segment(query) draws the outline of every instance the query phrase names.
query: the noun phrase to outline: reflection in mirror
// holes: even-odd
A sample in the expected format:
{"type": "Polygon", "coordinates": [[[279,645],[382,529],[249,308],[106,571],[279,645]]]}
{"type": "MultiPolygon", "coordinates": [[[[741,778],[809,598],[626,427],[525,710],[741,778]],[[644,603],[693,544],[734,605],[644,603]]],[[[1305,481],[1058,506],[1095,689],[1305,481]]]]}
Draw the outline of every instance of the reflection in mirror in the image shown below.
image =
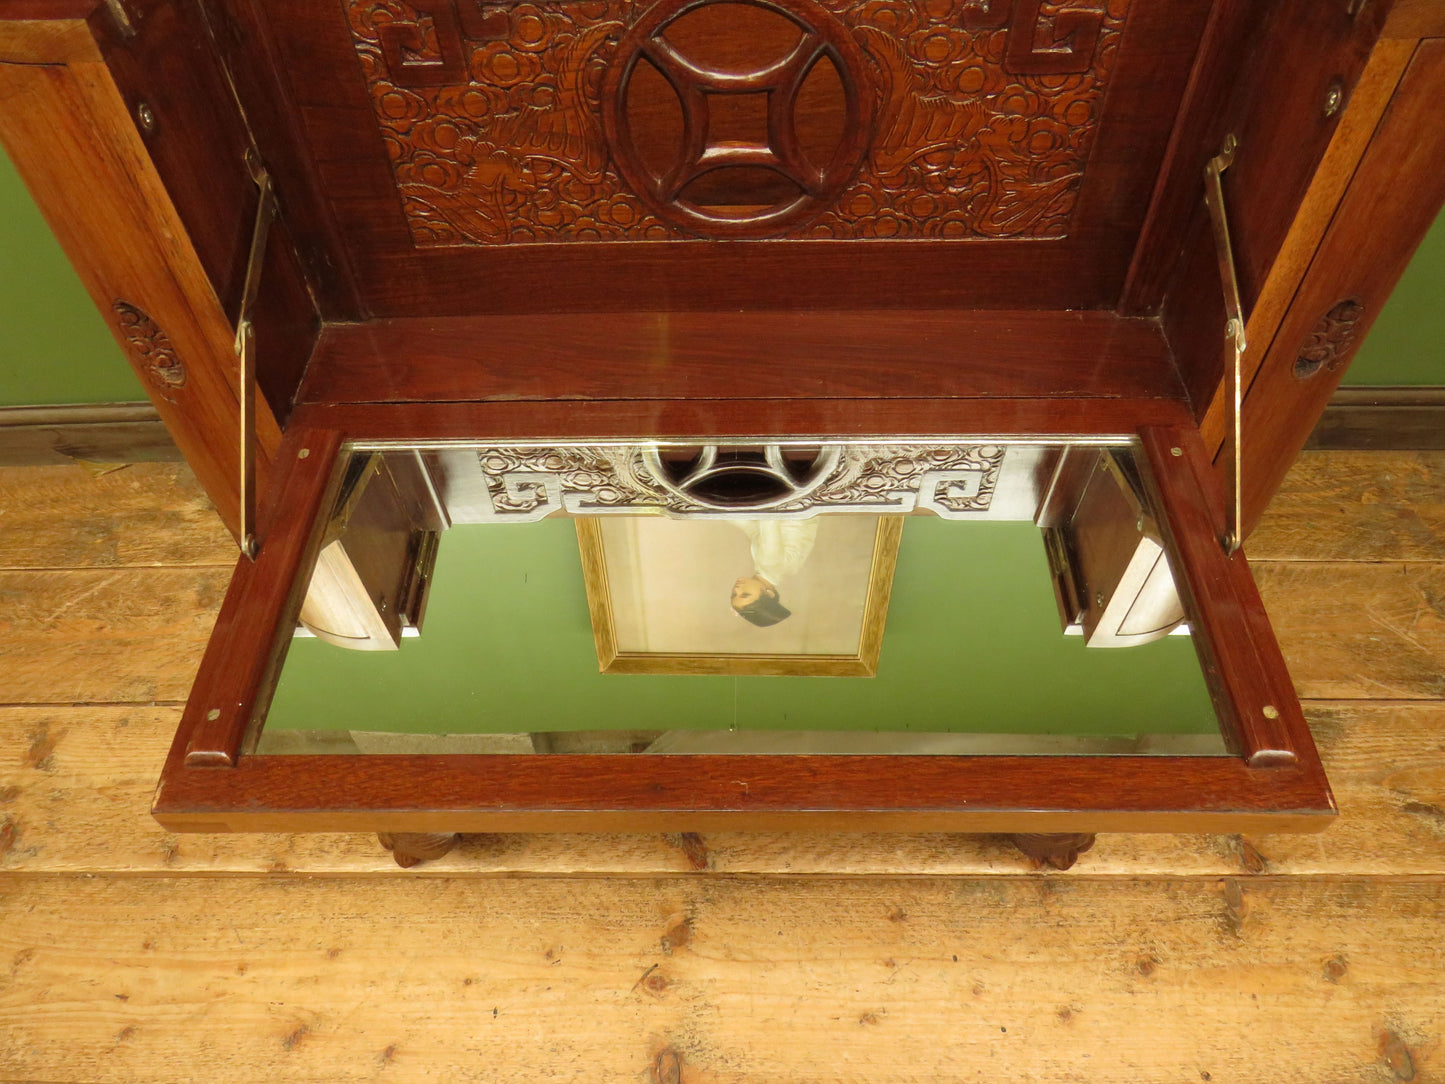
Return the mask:
{"type": "Polygon", "coordinates": [[[929,443],[633,444],[352,448],[257,748],[258,753],[465,753],[1114,754],[1225,755],[1225,749],[1136,454],[1129,445],[954,442],[929,443]]]}

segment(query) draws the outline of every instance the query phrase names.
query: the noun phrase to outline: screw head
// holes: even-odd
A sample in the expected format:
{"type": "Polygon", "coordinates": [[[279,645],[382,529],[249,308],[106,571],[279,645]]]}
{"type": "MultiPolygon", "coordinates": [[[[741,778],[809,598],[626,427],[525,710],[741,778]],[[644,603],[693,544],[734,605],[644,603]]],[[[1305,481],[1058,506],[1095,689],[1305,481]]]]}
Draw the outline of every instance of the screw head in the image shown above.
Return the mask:
{"type": "Polygon", "coordinates": [[[1170,452],[1172,456],[1177,457],[1182,457],[1183,453],[1182,448],[1178,447],[1171,447],[1170,452]]]}
{"type": "Polygon", "coordinates": [[[303,448],[298,451],[298,459],[305,459],[309,457],[310,453],[309,449],[303,448]]]}
{"type": "Polygon", "coordinates": [[[1344,103],[1345,97],[1343,81],[1337,77],[1330,82],[1323,107],[1323,114],[1325,118],[1331,118],[1339,112],[1344,103]]]}
{"type": "Polygon", "coordinates": [[[1262,710],[1262,714],[1267,718],[1272,720],[1280,718],[1280,711],[1273,705],[1266,704],[1262,710]]]}
{"type": "Polygon", "coordinates": [[[1095,603],[1097,607],[1104,607],[1104,596],[1100,593],[1096,593],[1095,598],[1095,603]]]}
{"type": "Polygon", "coordinates": [[[153,111],[149,104],[143,101],[138,103],[135,113],[138,126],[145,135],[153,135],[157,128],[157,120],[153,111]]]}
{"type": "Polygon", "coordinates": [[[213,721],[218,720],[221,714],[219,709],[210,709],[205,716],[208,721],[213,721]]]}

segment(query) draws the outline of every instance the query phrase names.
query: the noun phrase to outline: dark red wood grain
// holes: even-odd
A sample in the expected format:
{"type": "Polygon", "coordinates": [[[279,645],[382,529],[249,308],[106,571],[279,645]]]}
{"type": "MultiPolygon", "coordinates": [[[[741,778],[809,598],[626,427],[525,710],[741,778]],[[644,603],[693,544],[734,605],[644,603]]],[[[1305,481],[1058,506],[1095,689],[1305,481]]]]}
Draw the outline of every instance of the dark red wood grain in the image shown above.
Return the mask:
{"type": "Polygon", "coordinates": [[[1445,84],[1445,39],[1426,39],[1417,48],[1283,321],[1249,388],[1243,415],[1245,460],[1244,485],[1245,529],[1252,530],[1325,408],[1359,346],[1445,202],[1445,127],[1438,118],[1440,93],[1445,84]],[[1332,360],[1307,376],[1296,375],[1296,363],[1326,313],[1343,301],[1356,301],[1362,314],[1332,360]]]}
{"type": "Polygon", "coordinates": [[[398,442],[516,440],[537,439],[540,433],[556,439],[630,439],[646,433],[653,439],[689,439],[699,437],[862,437],[970,435],[1046,440],[1083,436],[1128,439],[1136,425],[1188,425],[1188,406],[1174,399],[892,399],[844,399],[697,401],[505,401],[457,403],[306,404],[297,407],[293,425],[342,429],[357,440],[398,442]]]}
{"type": "MultiPolygon", "coordinates": [[[[222,306],[234,321],[239,309],[259,195],[244,158],[252,142],[197,8],[158,0],[126,0],[137,32],[128,37],[108,24],[100,39],[104,60],[134,118],[143,103],[155,120],[153,132],[136,126],[222,306]]],[[[282,219],[273,224],[267,248],[260,295],[254,311],[258,362],[257,381],[278,421],[284,424],[319,331],[319,319],[297,257],[285,207],[282,219]]]]}
{"type": "Polygon", "coordinates": [[[1219,120],[1234,91],[1238,73],[1234,58],[1247,54],[1250,42],[1267,10],[1265,5],[1246,0],[1218,0],[1201,32],[1201,44],[1150,200],[1119,302],[1119,312],[1131,315],[1157,312],[1185,245],[1187,233],[1203,199],[1202,164],[1218,152],[1219,120]]]}
{"type": "Polygon", "coordinates": [[[340,402],[582,399],[919,398],[1010,397],[1183,398],[1157,323],[1101,313],[878,311],[811,313],[752,311],[721,314],[648,312],[374,320],[360,325],[327,326],[300,395],[306,403],[340,402]]]}
{"type": "MultiPolygon", "coordinates": [[[[1211,479],[1195,429],[1178,426],[1144,430],[1142,439],[1188,601],[1206,606],[1204,619],[1191,610],[1212,690],[1243,757],[458,756],[295,757],[242,755],[240,749],[253,714],[264,710],[286,647],[281,632],[300,604],[296,578],[314,541],[332,465],[295,458],[298,442],[328,457],[342,444],[340,430],[293,432],[283,453],[289,466],[270,507],[280,510],[255,566],[242,565],[229,593],[157,793],[154,815],[174,830],[590,831],[760,829],[1020,831],[1189,830],[1318,830],[1334,812],[1333,801],[1264,617],[1242,556],[1227,560],[1219,549],[1205,491],[1211,479]],[[1262,695],[1281,710],[1275,729],[1246,716],[1262,695]],[[217,720],[205,717],[212,703],[226,707],[217,720]]],[[[345,414],[356,422],[350,437],[383,438],[402,405],[303,407],[305,420],[345,414]]],[[[473,425],[490,411],[497,418],[557,419],[570,403],[486,404],[456,404],[473,425]]],[[[1084,400],[1064,405],[1096,409],[1102,401],[1084,400]]],[[[584,404],[609,411],[619,404],[584,404]]]]}
{"type": "Polygon", "coordinates": [[[320,512],[339,477],[342,433],[292,426],[277,453],[275,481],[268,492],[260,524],[260,547],[256,560],[239,559],[190,694],[171,752],[171,762],[199,765],[234,765],[254,719],[264,716],[288,647],[325,518],[320,512]]]}
{"type": "Polygon", "coordinates": [[[1253,767],[1267,768],[1281,764],[1298,765],[1317,774],[1320,786],[1328,788],[1307,725],[1243,552],[1226,555],[1221,539],[1225,532],[1223,497],[1197,431],[1193,427],[1166,429],[1146,427],[1139,434],[1149,469],[1146,477],[1170,552],[1176,585],[1184,602],[1194,641],[1228,743],[1253,767]]]}
{"type": "MultiPolygon", "coordinates": [[[[1203,202],[1203,168],[1230,132],[1237,136],[1238,152],[1223,180],[1242,300],[1248,317],[1345,108],[1327,116],[1324,106],[1332,81],[1338,80],[1346,96],[1358,81],[1388,12],[1389,3],[1368,2],[1352,17],[1347,4],[1299,0],[1282,0],[1259,6],[1264,18],[1249,40],[1232,82],[1232,98],[1210,123],[1199,128],[1204,137],[1179,146],[1179,191],[1191,193],[1192,219],[1179,215],[1174,230],[1185,244],[1163,305],[1164,325],[1182,377],[1198,411],[1206,409],[1223,376],[1223,306],[1213,242],[1203,202]]],[[[1140,291],[1124,311],[1147,306],[1153,295],[1140,278],[1140,291]]]]}
{"type": "Polygon", "coordinates": [[[360,286],[364,312],[380,316],[643,309],[667,310],[912,308],[939,307],[1062,309],[1115,307],[1209,6],[1204,0],[1138,0],[1132,5],[1102,103],[1101,117],[1066,238],[1046,240],[669,241],[463,246],[416,249],[410,236],[341,4],[298,5],[279,0],[253,0],[274,32],[275,68],[286,81],[283,97],[294,104],[320,191],[347,246],[360,286]]]}
{"type": "Polygon", "coordinates": [[[352,267],[325,199],[312,160],[305,150],[297,104],[288,97],[287,81],[277,67],[275,35],[291,33],[290,23],[274,28],[261,17],[253,0],[198,0],[197,5],[215,49],[245,105],[249,126],[263,158],[271,170],[285,226],[291,233],[322,316],[328,320],[354,320],[361,317],[362,310],[352,267]]]}
{"type": "Polygon", "coordinates": [[[374,756],[250,756],[234,768],[167,767],[152,813],[171,830],[614,831],[744,830],[1083,831],[1318,831],[1328,824],[1335,807],[1316,775],[1298,767],[1256,769],[1233,757],[658,756],[618,755],[374,756]]]}

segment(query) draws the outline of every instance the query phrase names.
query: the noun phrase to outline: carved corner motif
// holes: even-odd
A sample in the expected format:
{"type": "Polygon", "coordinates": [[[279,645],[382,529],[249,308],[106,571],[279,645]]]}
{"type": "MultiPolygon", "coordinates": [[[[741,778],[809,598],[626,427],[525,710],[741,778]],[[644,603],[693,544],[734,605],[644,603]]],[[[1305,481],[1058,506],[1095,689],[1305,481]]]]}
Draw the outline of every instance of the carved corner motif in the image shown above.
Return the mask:
{"type": "Polygon", "coordinates": [[[639,241],[702,237],[1043,239],[1067,237],[1123,27],[1127,4],[1085,0],[950,0],[924,5],[885,0],[748,0],[796,23],[803,39],[792,66],[760,63],[751,76],[723,73],[729,94],[741,93],[735,78],[753,78],[755,92],[772,101],[766,133],[745,146],[713,147],[695,122],[664,169],[643,169],[621,102],[638,67],[651,65],[694,115],[719,76],[682,54],[660,36],[669,23],[700,7],[744,1],[559,0],[545,5],[514,0],[346,0],[351,30],[413,242],[418,248],[579,241],[639,241]],[[783,103],[797,91],[806,68],[832,63],[842,89],[838,154],[821,166],[802,156],[783,103]],[[726,166],[772,174],[796,196],[763,199],[751,217],[712,213],[684,191],[702,174],[726,166]]]}
{"type": "Polygon", "coordinates": [[[163,330],[141,309],[125,301],[116,300],[112,307],[135,368],[146,375],[160,390],[163,397],[169,399],[167,392],[183,387],[187,380],[186,367],[163,330]]]}
{"type": "MultiPolygon", "coordinates": [[[[495,447],[478,449],[478,461],[492,506],[485,518],[494,522],[530,522],[555,514],[588,515],[660,513],[676,518],[810,517],[824,511],[863,514],[904,514],[922,510],[944,518],[966,519],[989,509],[1003,465],[1006,448],[988,445],[860,445],[822,448],[815,462],[824,465],[821,472],[800,471],[791,485],[760,465],[757,473],[767,475],[761,497],[748,502],[710,500],[703,488],[692,487],[693,468],[687,468],[676,478],[665,476],[654,447],[495,447]]],[[[707,462],[707,448],[697,460],[707,462]]]]}
{"type": "Polygon", "coordinates": [[[1052,13],[1046,14],[1041,0],[1016,0],[1014,18],[1005,53],[1005,67],[1012,73],[1036,75],[1060,75],[1086,73],[1091,66],[1104,23],[1104,13],[1096,10],[1065,8],[1061,5],[1050,5],[1052,13]]]}
{"type": "Polygon", "coordinates": [[[1357,326],[1365,311],[1363,303],[1354,297],[1339,302],[1319,318],[1293,364],[1293,374],[1298,379],[1308,379],[1323,370],[1334,371],[1338,370],[1354,347],[1357,336],[1357,326]]]}

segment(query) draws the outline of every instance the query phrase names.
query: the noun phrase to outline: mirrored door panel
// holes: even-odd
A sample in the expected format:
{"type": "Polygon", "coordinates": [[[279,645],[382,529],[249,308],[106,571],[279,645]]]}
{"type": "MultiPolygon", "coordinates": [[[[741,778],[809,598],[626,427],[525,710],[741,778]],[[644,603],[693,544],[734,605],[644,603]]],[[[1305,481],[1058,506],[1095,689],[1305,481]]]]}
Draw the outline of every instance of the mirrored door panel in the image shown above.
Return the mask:
{"type": "Polygon", "coordinates": [[[1135,447],[1125,443],[1025,443],[963,442],[352,446],[255,752],[263,754],[546,753],[757,754],[1146,754],[1224,756],[1226,750],[1135,447]]]}

